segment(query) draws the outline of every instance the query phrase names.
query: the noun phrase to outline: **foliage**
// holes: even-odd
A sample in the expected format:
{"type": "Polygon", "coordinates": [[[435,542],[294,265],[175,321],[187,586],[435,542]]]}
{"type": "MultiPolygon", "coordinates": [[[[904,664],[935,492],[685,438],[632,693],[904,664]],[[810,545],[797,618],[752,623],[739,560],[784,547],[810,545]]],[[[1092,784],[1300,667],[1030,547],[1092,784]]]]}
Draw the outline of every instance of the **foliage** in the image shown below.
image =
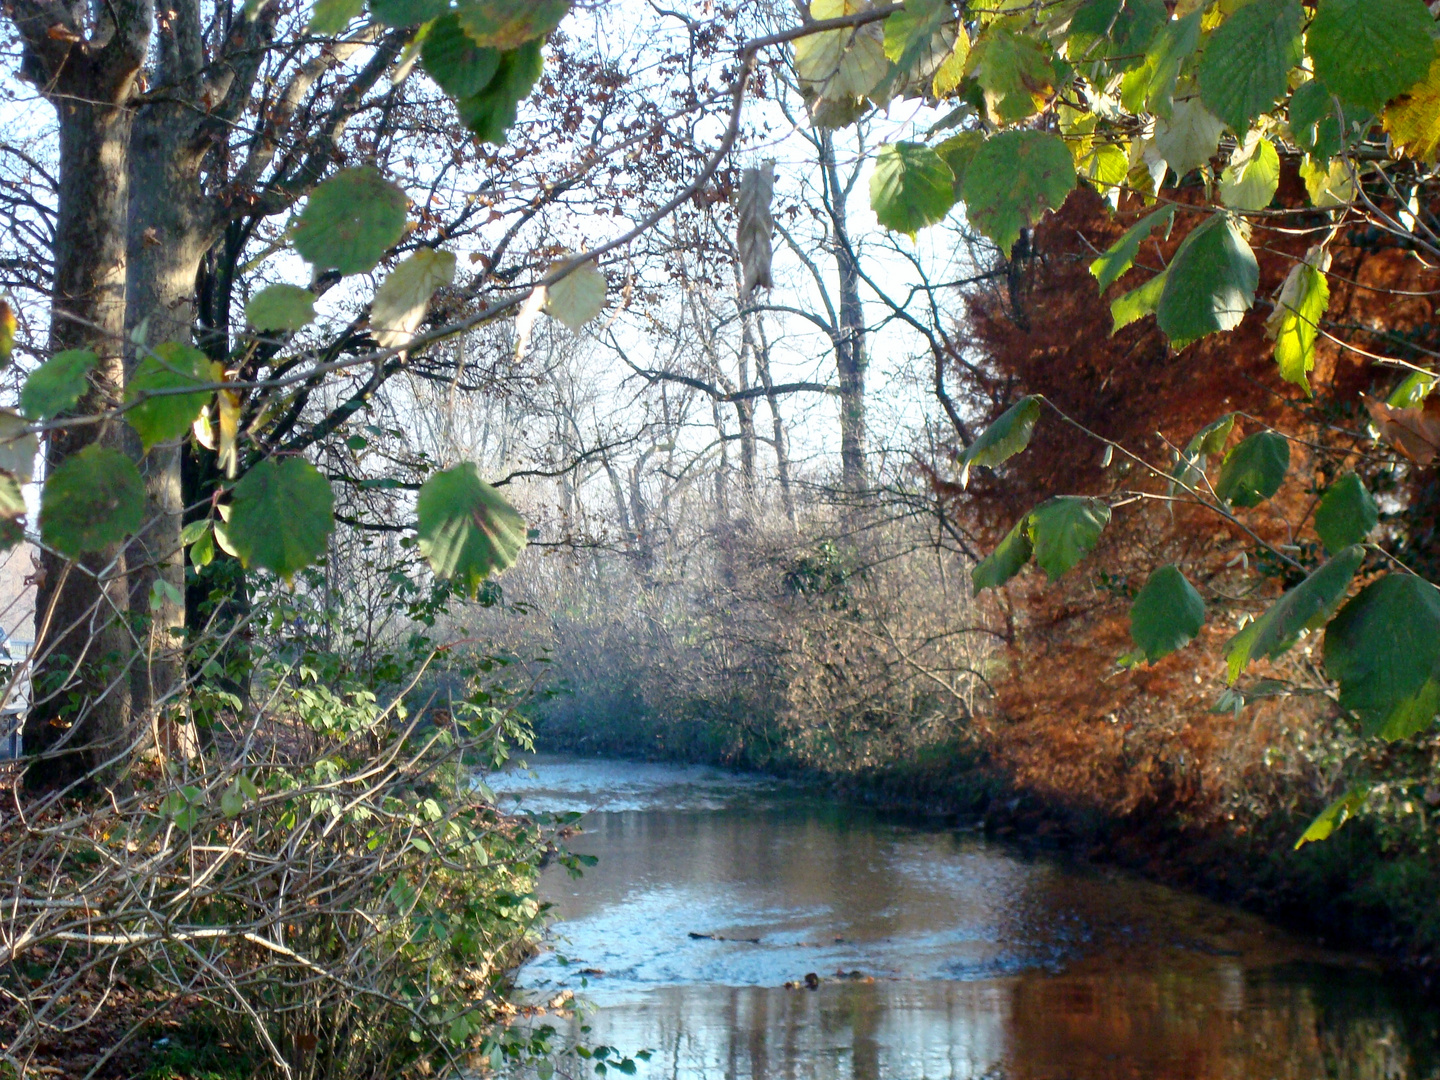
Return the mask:
{"type": "MultiPolygon", "coordinates": [[[[1120,179],[1086,178],[1114,206],[1162,203],[1137,220],[1090,268],[1103,293],[1130,273],[1145,240],[1183,215],[1192,217],[1167,265],[1113,301],[1116,332],[1153,314],[1160,332],[1180,357],[1209,335],[1235,333],[1257,303],[1261,271],[1254,245],[1289,168],[1304,180],[1310,205],[1281,209],[1315,223],[1317,241],[1285,274],[1267,323],[1279,377],[1309,392],[1321,340],[1345,341],[1329,328],[1331,245],[1358,221],[1421,251],[1440,252],[1431,214],[1436,188],[1425,103],[1434,98],[1428,80],[1436,64],[1436,18],[1421,1],[1257,0],[1247,4],[1125,4],[1092,0],[1044,8],[1017,2],[961,6],[942,19],[887,26],[888,56],[897,64],[922,53],[900,35],[968,37],[972,44],[965,78],[950,95],[955,107],[929,137],[972,117],[983,120],[984,140],[969,159],[955,202],[1006,259],[1022,233],[1063,201],[1077,182],[1070,163],[1090,160],[1099,145],[1115,146],[1129,165],[1120,179]]],[[[1352,475],[1329,488],[1316,511],[1314,527],[1333,556],[1232,639],[1228,657],[1232,682],[1253,656],[1276,656],[1306,630],[1325,628],[1341,706],[1358,711],[1370,729],[1395,739],[1429,727],[1440,704],[1429,696],[1429,655],[1440,643],[1427,614],[1437,586],[1401,569],[1366,585],[1342,617],[1335,616],[1363,562],[1379,513],[1363,481],[1352,475]],[[1376,612],[1391,606],[1416,649],[1382,633],[1376,612]],[[1404,688],[1394,701],[1376,699],[1383,671],[1404,688]]],[[[1223,448],[1233,417],[1212,441],[1197,435],[1170,471],[1169,497],[1198,503],[1229,519],[1279,497],[1292,474],[1292,433],[1262,429],[1227,450],[1212,489],[1206,466],[1223,448]]],[[[1066,495],[1029,512],[974,570],[976,589],[1001,585],[1033,555],[1055,577],[1074,566],[1099,536],[1099,519],[1077,526],[1079,500],[1066,495]]],[[[1172,567],[1157,572],[1131,612],[1142,654],[1152,659],[1192,636],[1199,625],[1188,617],[1172,640],[1159,635],[1155,613],[1193,607],[1172,567]]],[[[945,211],[939,187],[887,183],[872,192],[880,223],[908,232],[945,211]]],[[[1418,403],[1405,418],[1372,404],[1380,435],[1422,467],[1436,456],[1418,403]]],[[[1009,413],[960,453],[960,487],[1013,420],[1009,413]]],[[[876,176],[900,150],[918,160],[929,140],[882,148],[876,176]]],[[[1290,575],[1308,565],[1287,555],[1290,575]]]]}

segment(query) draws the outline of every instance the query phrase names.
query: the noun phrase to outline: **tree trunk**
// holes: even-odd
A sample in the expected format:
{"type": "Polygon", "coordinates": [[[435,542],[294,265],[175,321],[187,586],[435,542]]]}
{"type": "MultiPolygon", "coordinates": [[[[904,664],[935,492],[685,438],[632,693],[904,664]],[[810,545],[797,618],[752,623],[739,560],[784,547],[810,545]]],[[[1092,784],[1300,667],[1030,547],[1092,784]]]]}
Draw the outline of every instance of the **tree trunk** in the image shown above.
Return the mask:
{"type": "MultiPolygon", "coordinates": [[[[42,553],[42,572],[36,600],[34,699],[25,721],[24,742],[32,761],[26,775],[26,784],[35,789],[72,784],[90,774],[97,783],[113,782],[123,764],[123,754],[131,739],[129,667],[134,653],[126,622],[128,610],[124,551],[114,544],[73,564],[49,551],[42,553]]],[[[126,153],[132,127],[130,110],[107,102],[96,86],[81,86],[73,95],[57,96],[60,161],[54,253],[53,311],[49,345],[52,350],[91,349],[99,358],[90,387],[76,407],[79,415],[100,413],[119,404],[122,396],[125,289],[126,153]]],[[[57,430],[45,441],[46,474],[90,443],[123,446],[125,427],[112,422],[57,430]]]]}
{"type": "MultiPolygon", "coordinates": [[[[126,307],[128,374],[145,358],[147,348],[132,341],[143,324],[145,346],[169,342],[191,345],[196,307],[196,282],[202,259],[216,238],[213,216],[205,212],[197,177],[200,157],[188,144],[194,135],[193,111],[170,103],[149,106],[136,124],[129,161],[130,181],[126,307]]],[[[160,732],[166,753],[192,750],[175,723],[160,715],[185,678],[183,643],[185,608],[184,552],[180,541],[185,502],[181,471],[181,444],[153,445],[140,461],[146,489],[146,523],[129,548],[132,607],[149,615],[148,634],[142,639],[144,658],[133,670],[134,707],[160,732]]]]}
{"type": "Polygon", "coordinates": [[[825,130],[820,139],[821,162],[825,177],[839,289],[839,322],[834,338],[840,401],[842,483],[847,490],[860,490],[866,485],[865,373],[868,362],[865,349],[865,330],[859,290],[860,273],[849,237],[846,217],[848,193],[839,176],[831,133],[825,130]]]}
{"type": "Polygon", "coordinates": [[[772,421],[773,442],[783,506],[787,517],[793,528],[797,523],[792,491],[784,427],[779,410],[769,363],[768,343],[759,312],[745,319],[743,332],[749,340],[755,356],[757,376],[765,390],[772,421]]]}

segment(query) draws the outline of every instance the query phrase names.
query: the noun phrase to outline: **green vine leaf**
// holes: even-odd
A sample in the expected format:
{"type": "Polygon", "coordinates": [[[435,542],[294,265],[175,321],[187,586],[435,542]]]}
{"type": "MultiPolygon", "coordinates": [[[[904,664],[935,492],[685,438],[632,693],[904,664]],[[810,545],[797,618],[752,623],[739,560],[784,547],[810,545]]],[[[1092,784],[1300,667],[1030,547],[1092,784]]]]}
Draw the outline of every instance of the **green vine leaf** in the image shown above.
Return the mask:
{"type": "Polygon", "coordinates": [[[1244,135],[1254,118],[1267,110],[1286,93],[1288,73],[1302,61],[1301,27],[1302,13],[1299,0],[1256,0],[1232,12],[1211,34],[1197,72],[1201,96],[1207,107],[1238,135],[1244,135]]]}
{"type": "Polygon", "coordinates": [[[1368,585],[1349,601],[1327,628],[1324,652],[1326,672],[1340,684],[1339,704],[1359,717],[1366,731],[1392,741],[1429,729],[1440,709],[1440,589],[1413,574],[1391,573],[1368,585]]]}
{"type": "Polygon", "coordinates": [[[144,449],[148,451],[155,444],[175,440],[187,434],[212,394],[207,389],[184,394],[174,392],[211,383],[210,360],[201,350],[176,343],[164,343],[154,347],[140,362],[125,388],[125,400],[134,404],[125,414],[126,419],[139,435],[144,449]]]}
{"type": "Polygon", "coordinates": [[[88,386],[87,375],[99,363],[95,353],[89,350],[66,350],[57,353],[29,375],[21,392],[20,405],[26,417],[34,421],[49,420],[74,407],[88,386]]]}
{"type": "Polygon", "coordinates": [[[1274,431],[1263,431],[1247,437],[1226,454],[1214,491],[1220,499],[1235,507],[1252,508],[1274,495],[1283,483],[1289,467],[1290,453],[1288,440],[1274,431]]]}
{"type": "Polygon", "coordinates": [[[1217,215],[1204,222],[1188,235],[1177,250],[1166,273],[1166,281],[1156,308],[1157,321],[1160,328],[1177,348],[1211,333],[1232,329],[1238,325],[1253,302],[1259,279],[1259,267],[1253,252],[1235,223],[1227,217],[1217,215]]]}
{"type": "Polygon", "coordinates": [[[475,464],[467,462],[431,476],[422,487],[416,503],[420,551],[439,578],[458,580],[471,596],[486,577],[509,567],[526,544],[526,525],[518,513],[495,489],[483,481],[475,464]]]}
{"type": "Polygon", "coordinates": [[[365,272],[373,268],[403,234],[407,201],[403,191],[386,179],[371,165],[342,170],[319,185],[311,194],[306,206],[293,226],[295,250],[319,271],[334,270],[346,275],[365,272]]]}
{"type": "Polygon", "coordinates": [[[457,16],[462,27],[476,44],[504,51],[512,50],[546,36],[560,24],[570,7],[569,0],[462,0],[457,9],[457,16]]]}
{"type": "Polygon", "coordinates": [[[498,49],[479,45],[462,28],[458,16],[450,14],[437,20],[430,28],[421,45],[421,61],[425,70],[446,93],[455,98],[469,97],[483,92],[499,72],[502,54],[498,49]]]}
{"type": "Polygon", "coordinates": [[[1132,639],[1143,658],[1153,663],[1183,647],[1197,635],[1204,624],[1205,606],[1203,599],[1174,564],[1169,564],[1156,570],[1137,595],[1130,611],[1130,630],[1132,639]]]}
{"type": "Polygon", "coordinates": [[[1422,0],[1320,0],[1316,15],[1308,28],[1307,41],[1317,77],[1347,104],[1368,112],[1376,112],[1387,102],[1425,77],[1435,56],[1434,38],[1435,22],[1422,0]]]}
{"type": "Polygon", "coordinates": [[[1277,297],[1274,311],[1266,323],[1267,335],[1275,341],[1275,356],[1282,378],[1301,386],[1309,396],[1308,374],[1314,367],[1316,342],[1319,332],[1319,323],[1328,308],[1329,292],[1325,271],[1330,261],[1329,254],[1317,247],[1311,249],[1304,261],[1294,265],[1287,276],[1277,297]]]}
{"type": "Polygon", "coordinates": [[[1280,176],[1280,162],[1278,153],[1272,143],[1257,132],[1252,132],[1236,151],[1221,176],[1219,188],[1221,200],[1225,206],[1236,211],[1251,212],[1262,210],[1269,206],[1278,188],[1280,176]]]}
{"type": "Polygon", "coordinates": [[[978,596],[983,589],[1000,587],[1016,575],[1030,559],[1033,551],[1033,545],[1030,533],[1030,516],[1027,512],[1013,527],[992,553],[973,567],[971,573],[974,594],[978,596]]]}
{"type": "Polygon", "coordinates": [[[1139,65],[1124,75],[1121,88],[1122,105],[1133,114],[1150,113],[1165,119],[1171,115],[1176,84],[1182,66],[1198,47],[1201,31],[1202,10],[1197,10],[1180,19],[1166,22],[1153,39],[1139,65]]]}
{"type": "Polygon", "coordinates": [[[232,491],[229,520],[224,531],[225,541],[246,567],[257,566],[272,571],[288,582],[296,572],[317,561],[325,552],[333,526],[333,493],[329,483],[310,462],[296,456],[279,461],[270,458],[257,463],[241,478],[232,491]]]}
{"type": "Polygon", "coordinates": [[[1304,631],[1318,629],[1326,623],[1344,595],[1364,558],[1364,548],[1356,545],[1344,549],[1283,595],[1258,619],[1248,624],[1231,638],[1227,646],[1228,682],[1233,685],[1250,661],[1277,656],[1290,649],[1304,631]]]}
{"type": "Polygon", "coordinates": [[[1074,496],[1058,496],[1047,501],[1030,512],[1035,561],[1053,581],[1069,572],[1093,549],[1111,516],[1110,507],[1099,499],[1074,496]]]}
{"type": "Polygon", "coordinates": [[[502,53],[496,73],[483,90],[471,96],[459,98],[456,103],[461,121],[480,141],[503,146],[507,140],[507,131],[517,120],[519,103],[527,97],[543,72],[544,62],[539,39],[527,42],[515,49],[502,53]]]}
{"type": "Polygon", "coordinates": [[[1333,801],[1314,819],[1294,845],[1294,850],[1299,850],[1305,843],[1325,840],[1363,809],[1368,797],[1370,786],[1362,782],[1351,786],[1344,795],[1333,801]]]}
{"type": "Polygon", "coordinates": [[[961,457],[962,470],[960,484],[962,488],[967,486],[970,469],[974,465],[995,467],[1024,450],[1028,445],[1041,411],[1040,399],[1032,395],[1025,397],[1008,409],[971,443],[961,457]]]}
{"type": "Polygon", "coordinates": [[[1056,72],[1052,55],[1043,41],[1013,31],[997,22],[984,29],[972,48],[966,63],[966,73],[974,77],[982,92],[985,111],[992,124],[1003,126],[1025,120],[1042,110],[1055,91],[1056,72]]]}
{"type": "Polygon", "coordinates": [[[1037,225],[1048,211],[1059,208],[1076,183],[1077,176],[1072,156],[1062,140],[1048,132],[1030,131],[1004,131],[986,140],[977,151],[965,176],[963,195],[969,220],[1008,256],[1023,229],[1037,225]]]}
{"type": "Polygon", "coordinates": [[[42,540],[62,554],[74,558],[90,553],[102,551],[138,531],[144,521],[145,494],[143,481],[133,461],[120,451],[97,444],[92,444],[67,458],[47,479],[41,492],[40,527],[42,540]]]}
{"type": "Polygon", "coordinates": [[[919,143],[902,142],[881,146],[870,182],[870,201],[878,222],[882,227],[914,236],[919,229],[940,222],[955,203],[953,170],[934,149],[919,143]]]}
{"type": "Polygon", "coordinates": [[[1314,517],[1315,529],[1326,549],[1333,553],[1351,545],[1363,542],[1378,523],[1378,509],[1370,493],[1356,474],[1348,473],[1329,487],[1317,506],[1314,517]]]}
{"type": "Polygon", "coordinates": [[[258,332],[297,331],[315,319],[314,296],[309,290],[294,285],[280,283],[267,286],[251,298],[245,309],[246,321],[258,332]]]}
{"type": "Polygon", "coordinates": [[[1097,279],[1098,289],[1102,293],[1132,267],[1141,245],[1156,228],[1163,228],[1163,237],[1168,238],[1175,211],[1173,206],[1168,206],[1151,213],[1130,227],[1115,244],[1089,265],[1090,273],[1097,279]]]}

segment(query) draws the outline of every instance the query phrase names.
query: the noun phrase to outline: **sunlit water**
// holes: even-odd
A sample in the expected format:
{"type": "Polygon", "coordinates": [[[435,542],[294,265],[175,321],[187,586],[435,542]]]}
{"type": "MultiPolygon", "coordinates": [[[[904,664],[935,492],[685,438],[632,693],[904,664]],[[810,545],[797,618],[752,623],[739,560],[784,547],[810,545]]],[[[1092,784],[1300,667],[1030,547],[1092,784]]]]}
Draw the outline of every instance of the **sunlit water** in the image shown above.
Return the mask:
{"type": "Polygon", "coordinates": [[[1436,1012],[1370,965],[1310,948],[1250,916],[1136,879],[1028,857],[968,833],[833,804],[778,782],[706,768],[543,758],[532,760],[536,777],[515,772],[490,779],[496,792],[532,811],[584,810],[584,830],[569,846],[600,861],[577,880],[555,865],[543,876],[542,894],[556,906],[551,948],[522,969],[521,986],[538,1001],[568,987],[593,1004],[590,1040],[654,1054],[640,1076],[694,1080],[930,1080],[1207,1080],[1399,1080],[1440,1077],[1436,1012]],[[818,989],[786,989],[810,973],[820,976],[818,989]]]}

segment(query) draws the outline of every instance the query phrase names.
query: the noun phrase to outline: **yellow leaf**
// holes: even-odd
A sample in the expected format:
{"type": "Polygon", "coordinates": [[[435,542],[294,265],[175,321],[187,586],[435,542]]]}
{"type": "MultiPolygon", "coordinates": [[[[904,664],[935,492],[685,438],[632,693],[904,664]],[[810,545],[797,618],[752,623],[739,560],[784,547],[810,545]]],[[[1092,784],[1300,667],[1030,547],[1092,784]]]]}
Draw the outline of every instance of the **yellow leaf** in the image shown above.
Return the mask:
{"type": "Polygon", "coordinates": [[[588,260],[548,287],[544,307],[545,313],[563,323],[576,333],[589,321],[599,315],[604,306],[606,291],[606,280],[593,262],[588,260]]]}
{"type": "Polygon", "coordinates": [[[11,359],[17,327],[16,315],[12,307],[7,301],[0,299],[0,368],[8,365],[11,359]]]}
{"type": "Polygon", "coordinates": [[[1383,115],[1384,127],[1397,147],[1408,157],[1421,162],[1434,162],[1440,149],[1440,57],[1431,66],[1425,79],[1411,88],[1387,107],[1383,115]]]}
{"type": "Polygon", "coordinates": [[[962,80],[970,49],[970,41],[963,24],[957,24],[957,33],[955,42],[951,50],[936,70],[932,82],[932,90],[935,97],[942,98],[955,91],[962,80]]]}
{"type": "Polygon", "coordinates": [[[453,283],[457,259],[452,253],[422,248],[398,265],[377,291],[371,310],[370,321],[373,335],[381,348],[392,348],[409,340],[420,326],[435,290],[453,283]]]}
{"type": "Polygon", "coordinates": [[[233,391],[220,390],[217,397],[219,424],[219,436],[217,448],[218,463],[224,470],[227,478],[233,479],[237,473],[238,455],[236,445],[241,406],[239,394],[233,391]]]}
{"type": "Polygon", "coordinates": [[[1300,166],[1300,173],[1312,203],[1317,208],[1325,208],[1347,204],[1355,197],[1356,191],[1350,167],[1345,160],[1337,158],[1323,166],[1307,155],[1300,166]]]}
{"type": "MultiPolygon", "coordinates": [[[[870,93],[887,74],[890,65],[884,51],[883,29],[878,22],[857,28],[827,31],[808,35],[797,40],[794,47],[795,67],[805,96],[823,103],[853,101],[870,93]]],[[[869,10],[872,5],[866,0],[814,0],[810,9],[812,17],[817,20],[836,18],[869,10]]]]}

